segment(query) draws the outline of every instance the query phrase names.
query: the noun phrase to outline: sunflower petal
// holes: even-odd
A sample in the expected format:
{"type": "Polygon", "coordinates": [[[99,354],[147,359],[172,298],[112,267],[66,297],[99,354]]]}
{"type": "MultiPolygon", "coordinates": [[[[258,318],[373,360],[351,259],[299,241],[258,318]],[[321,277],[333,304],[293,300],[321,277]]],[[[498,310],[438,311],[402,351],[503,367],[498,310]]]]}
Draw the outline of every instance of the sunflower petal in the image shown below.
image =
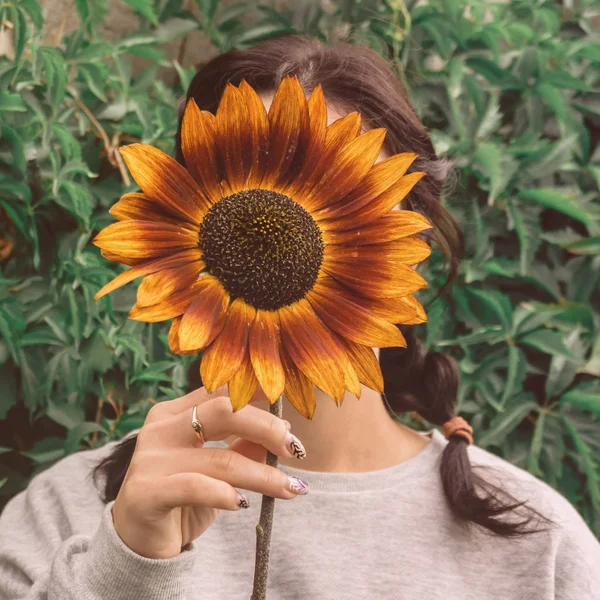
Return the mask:
{"type": "Polygon", "coordinates": [[[392,265],[398,263],[412,265],[419,263],[429,257],[431,253],[430,245],[415,236],[407,236],[401,239],[381,244],[376,244],[356,246],[335,245],[325,246],[324,251],[324,260],[343,261],[353,264],[359,269],[375,263],[392,265]]]}
{"type": "Polygon", "coordinates": [[[258,390],[258,380],[254,372],[248,353],[247,352],[239,368],[228,384],[228,391],[234,413],[248,404],[258,390]]]}
{"type": "Polygon", "coordinates": [[[159,322],[175,318],[183,314],[197,295],[197,283],[188,288],[174,293],[159,303],[148,307],[141,307],[134,305],[129,314],[130,319],[146,322],[159,322]]]}
{"type": "Polygon", "coordinates": [[[403,264],[384,265],[375,263],[367,269],[358,270],[354,264],[343,261],[334,261],[330,259],[323,261],[322,270],[340,283],[349,287],[364,296],[376,298],[389,298],[409,294],[427,286],[427,282],[412,268],[403,264]]]}
{"type": "Polygon", "coordinates": [[[112,252],[107,250],[101,250],[101,255],[108,260],[111,261],[131,266],[138,265],[144,262],[146,260],[142,258],[135,258],[123,256],[117,253],[112,252]]]}
{"type": "Polygon", "coordinates": [[[323,322],[342,337],[367,346],[384,347],[391,347],[406,346],[406,342],[402,334],[397,327],[372,313],[353,301],[333,280],[329,279],[327,285],[322,281],[318,282],[306,296],[314,310],[323,322]]]}
{"type": "Polygon", "coordinates": [[[366,308],[374,314],[394,324],[419,324],[427,321],[427,316],[421,304],[411,295],[391,298],[361,298],[360,304],[366,308]]]}
{"type": "Polygon", "coordinates": [[[408,152],[392,156],[374,165],[360,183],[337,204],[328,206],[317,213],[324,218],[336,219],[361,209],[375,198],[383,193],[400,180],[417,157],[415,153],[408,152]]]}
{"type": "Polygon", "coordinates": [[[276,92],[268,113],[270,135],[267,167],[266,172],[260,187],[265,188],[280,189],[293,179],[303,164],[310,136],[310,126],[307,99],[297,78],[288,76],[283,79],[276,92]]]}
{"type": "Polygon", "coordinates": [[[338,245],[353,246],[385,243],[409,236],[431,228],[431,224],[428,219],[420,214],[410,210],[398,210],[389,213],[366,225],[343,231],[322,231],[323,242],[328,245],[338,245]]]}
{"type": "Polygon", "coordinates": [[[343,402],[345,388],[360,396],[360,387],[356,374],[335,335],[318,317],[307,300],[303,299],[293,304],[279,309],[282,331],[282,339],[290,356],[298,368],[316,385],[339,404],[343,402]]]}
{"type": "Polygon", "coordinates": [[[299,178],[299,184],[294,190],[294,197],[302,206],[312,189],[324,175],[341,148],[343,148],[357,137],[361,129],[361,117],[359,112],[353,112],[339,119],[338,119],[328,126],[325,135],[325,141],[320,153],[316,156],[316,160],[310,163],[313,169],[304,168],[302,172],[302,179],[299,178]]]}
{"type": "Polygon", "coordinates": [[[118,202],[109,209],[109,213],[120,221],[131,220],[153,221],[175,225],[182,225],[182,221],[169,215],[164,209],[160,203],[147,196],[146,194],[133,192],[123,195],[118,202]]]}
{"type": "Polygon", "coordinates": [[[248,126],[249,125],[248,112],[241,93],[239,89],[228,82],[223,92],[216,115],[216,135],[219,159],[228,182],[234,193],[244,189],[245,183],[249,170],[249,160],[245,161],[247,150],[252,145],[252,136],[248,126]]]}
{"type": "Polygon", "coordinates": [[[256,318],[249,336],[249,355],[258,380],[264,392],[272,405],[283,392],[285,383],[284,373],[280,358],[280,332],[279,319],[276,311],[257,310],[256,318]]]}
{"type": "Polygon", "coordinates": [[[182,150],[188,171],[200,187],[206,197],[212,203],[216,203],[221,197],[219,183],[221,179],[217,158],[215,117],[207,111],[201,111],[192,97],[187,103],[182,122],[181,133],[181,140],[182,150]]]}
{"type": "Polygon", "coordinates": [[[168,269],[182,266],[191,262],[200,261],[202,253],[198,248],[191,250],[187,250],[135,266],[121,273],[99,290],[95,296],[96,300],[141,276],[146,276],[164,269],[168,269]]]}
{"type": "Polygon", "coordinates": [[[298,173],[281,192],[293,198],[303,186],[320,161],[325,145],[327,130],[327,108],[325,99],[320,83],[314,89],[308,101],[308,107],[310,127],[309,141],[305,159],[298,173]]]}
{"type": "Polygon", "coordinates": [[[336,155],[321,179],[317,183],[305,199],[303,206],[310,211],[322,209],[336,203],[354,189],[367,175],[373,166],[380,152],[386,132],[383,128],[370,130],[356,138],[340,150],[336,155]]]}
{"type": "Polygon", "coordinates": [[[199,348],[185,351],[180,349],[179,342],[179,329],[182,318],[181,316],[174,318],[171,324],[168,335],[168,342],[170,350],[175,354],[182,355],[187,355],[194,354],[198,353],[201,349],[199,348]]]}
{"type": "Polygon", "coordinates": [[[249,168],[249,172],[245,187],[248,189],[256,188],[262,180],[267,160],[269,143],[269,122],[267,113],[264,105],[260,97],[252,87],[243,79],[239,86],[239,90],[246,105],[248,116],[248,125],[251,136],[251,142],[246,150],[247,154],[246,162],[249,168]]]}
{"type": "Polygon", "coordinates": [[[248,350],[248,334],[256,313],[255,309],[244,302],[242,298],[238,298],[230,305],[223,329],[212,343],[208,346],[204,352],[200,369],[202,381],[207,390],[211,392],[230,381],[237,371],[245,357],[248,350]]]}
{"type": "Polygon", "coordinates": [[[197,348],[204,348],[211,343],[224,327],[230,297],[217,277],[205,275],[198,280],[196,296],[183,315],[181,324],[179,328],[179,344],[182,350],[191,350],[197,348]]]}
{"type": "Polygon", "coordinates": [[[193,284],[206,266],[203,260],[199,259],[192,262],[182,265],[170,268],[166,268],[145,277],[138,288],[136,302],[139,307],[144,307],[159,303],[168,296],[177,291],[188,287],[193,284]]]}
{"type": "Polygon", "coordinates": [[[314,214],[314,218],[321,229],[327,231],[332,230],[339,231],[351,229],[366,225],[388,213],[399,203],[406,197],[413,188],[426,174],[422,172],[415,172],[404,176],[395,184],[383,193],[373,199],[365,206],[360,211],[356,211],[344,217],[337,219],[326,219],[321,215],[314,214]]]}
{"type": "Polygon", "coordinates": [[[285,376],[285,382],[284,395],[288,400],[301,415],[308,419],[312,419],[316,406],[316,398],[313,384],[294,364],[284,347],[281,348],[281,361],[285,376]]]}
{"type": "Polygon", "coordinates": [[[138,221],[128,220],[111,224],[100,231],[93,241],[94,244],[104,250],[126,257],[147,259],[161,257],[182,250],[198,247],[198,232],[183,226],[177,226],[166,223],[158,223],[150,221],[138,221]]]}
{"type": "Polygon", "coordinates": [[[355,343],[347,339],[342,339],[348,355],[361,383],[367,387],[381,393],[384,391],[384,384],[383,377],[379,363],[375,354],[372,348],[355,343]]]}
{"type": "Polygon", "coordinates": [[[199,223],[211,204],[202,192],[192,177],[184,167],[168,155],[153,146],[142,144],[132,144],[119,149],[133,177],[142,190],[149,196],[157,201],[172,215],[193,224],[199,223]]]}

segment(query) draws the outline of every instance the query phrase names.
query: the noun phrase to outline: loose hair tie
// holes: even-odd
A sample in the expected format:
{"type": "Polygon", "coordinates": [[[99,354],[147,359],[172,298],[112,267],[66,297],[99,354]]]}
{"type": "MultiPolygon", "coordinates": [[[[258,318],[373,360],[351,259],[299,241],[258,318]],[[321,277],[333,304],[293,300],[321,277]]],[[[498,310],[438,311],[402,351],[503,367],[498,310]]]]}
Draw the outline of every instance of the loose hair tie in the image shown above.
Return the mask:
{"type": "Polygon", "coordinates": [[[473,430],[469,423],[463,418],[459,416],[456,416],[444,423],[442,427],[443,433],[446,439],[449,439],[451,436],[456,435],[465,439],[469,445],[473,444],[473,430]]]}

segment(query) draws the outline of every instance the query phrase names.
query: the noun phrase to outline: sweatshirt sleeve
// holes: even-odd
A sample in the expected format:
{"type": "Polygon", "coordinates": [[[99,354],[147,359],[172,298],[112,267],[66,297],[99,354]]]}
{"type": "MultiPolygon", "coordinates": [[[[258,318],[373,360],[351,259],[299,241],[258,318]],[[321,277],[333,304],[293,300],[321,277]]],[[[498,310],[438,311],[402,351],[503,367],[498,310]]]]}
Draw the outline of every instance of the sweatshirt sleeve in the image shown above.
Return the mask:
{"type": "Polygon", "coordinates": [[[192,543],[178,556],[170,559],[148,559],[133,552],[122,542],[113,526],[111,503],[105,506],[99,505],[96,492],[94,510],[90,509],[88,494],[93,488],[89,485],[80,485],[81,502],[77,503],[73,482],[66,478],[68,469],[63,468],[57,473],[55,467],[33,479],[28,488],[10,501],[0,517],[0,600],[162,600],[184,600],[190,596],[187,592],[196,552],[192,543]],[[72,519],[74,515],[85,515],[90,524],[89,534],[73,533],[72,519]]]}
{"type": "Polygon", "coordinates": [[[560,600],[597,600],[600,596],[600,544],[577,511],[564,500],[561,516],[555,522],[561,529],[556,555],[555,570],[555,599],[560,600]]]}

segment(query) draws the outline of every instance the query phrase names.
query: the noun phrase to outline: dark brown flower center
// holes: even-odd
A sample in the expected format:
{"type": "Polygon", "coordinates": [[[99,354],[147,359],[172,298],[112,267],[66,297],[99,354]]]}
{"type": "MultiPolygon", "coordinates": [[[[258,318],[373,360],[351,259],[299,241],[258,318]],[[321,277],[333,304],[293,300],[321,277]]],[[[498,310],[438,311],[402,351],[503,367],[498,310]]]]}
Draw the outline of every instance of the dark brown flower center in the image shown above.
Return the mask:
{"type": "Polygon", "coordinates": [[[269,190],[253,189],[239,192],[220,200],[206,214],[200,228],[200,244],[209,273],[219,278],[232,298],[240,297],[256,308],[273,310],[293,303],[303,298],[315,283],[323,257],[323,243],[320,229],[308,212],[291,198],[269,190]]]}

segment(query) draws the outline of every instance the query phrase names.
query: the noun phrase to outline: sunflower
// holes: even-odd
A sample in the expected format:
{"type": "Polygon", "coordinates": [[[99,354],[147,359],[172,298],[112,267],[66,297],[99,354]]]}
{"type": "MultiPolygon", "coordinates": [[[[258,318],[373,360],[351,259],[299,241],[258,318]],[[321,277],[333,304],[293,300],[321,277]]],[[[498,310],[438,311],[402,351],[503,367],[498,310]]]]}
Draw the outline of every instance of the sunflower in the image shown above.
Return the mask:
{"type": "Polygon", "coordinates": [[[129,318],[150,323],[173,319],[168,338],[171,351],[180,354],[203,352],[199,374],[209,392],[227,383],[234,411],[246,405],[261,385],[271,404],[283,393],[301,414],[310,419],[315,411],[315,385],[341,405],[346,389],[360,398],[360,383],[382,393],[383,379],[373,348],[407,345],[396,324],[424,323],[426,314],[413,294],[427,283],[412,267],[430,255],[430,246],[414,235],[432,226],[426,218],[410,210],[393,210],[425,174],[421,172],[406,173],[417,155],[403,152],[376,163],[386,132],[380,127],[361,134],[361,117],[356,111],[328,125],[325,98],[319,85],[307,99],[296,77],[285,77],[278,88],[268,113],[256,91],[246,81],[226,87],[215,115],[199,109],[192,98],[188,101],[182,121],[181,141],[186,167],[150,145],[132,144],[119,150],[142,193],[126,193],[109,211],[119,221],[104,228],[94,240],[105,258],[132,266],[99,290],[96,300],[138,277],[143,277],[129,318]]]}

